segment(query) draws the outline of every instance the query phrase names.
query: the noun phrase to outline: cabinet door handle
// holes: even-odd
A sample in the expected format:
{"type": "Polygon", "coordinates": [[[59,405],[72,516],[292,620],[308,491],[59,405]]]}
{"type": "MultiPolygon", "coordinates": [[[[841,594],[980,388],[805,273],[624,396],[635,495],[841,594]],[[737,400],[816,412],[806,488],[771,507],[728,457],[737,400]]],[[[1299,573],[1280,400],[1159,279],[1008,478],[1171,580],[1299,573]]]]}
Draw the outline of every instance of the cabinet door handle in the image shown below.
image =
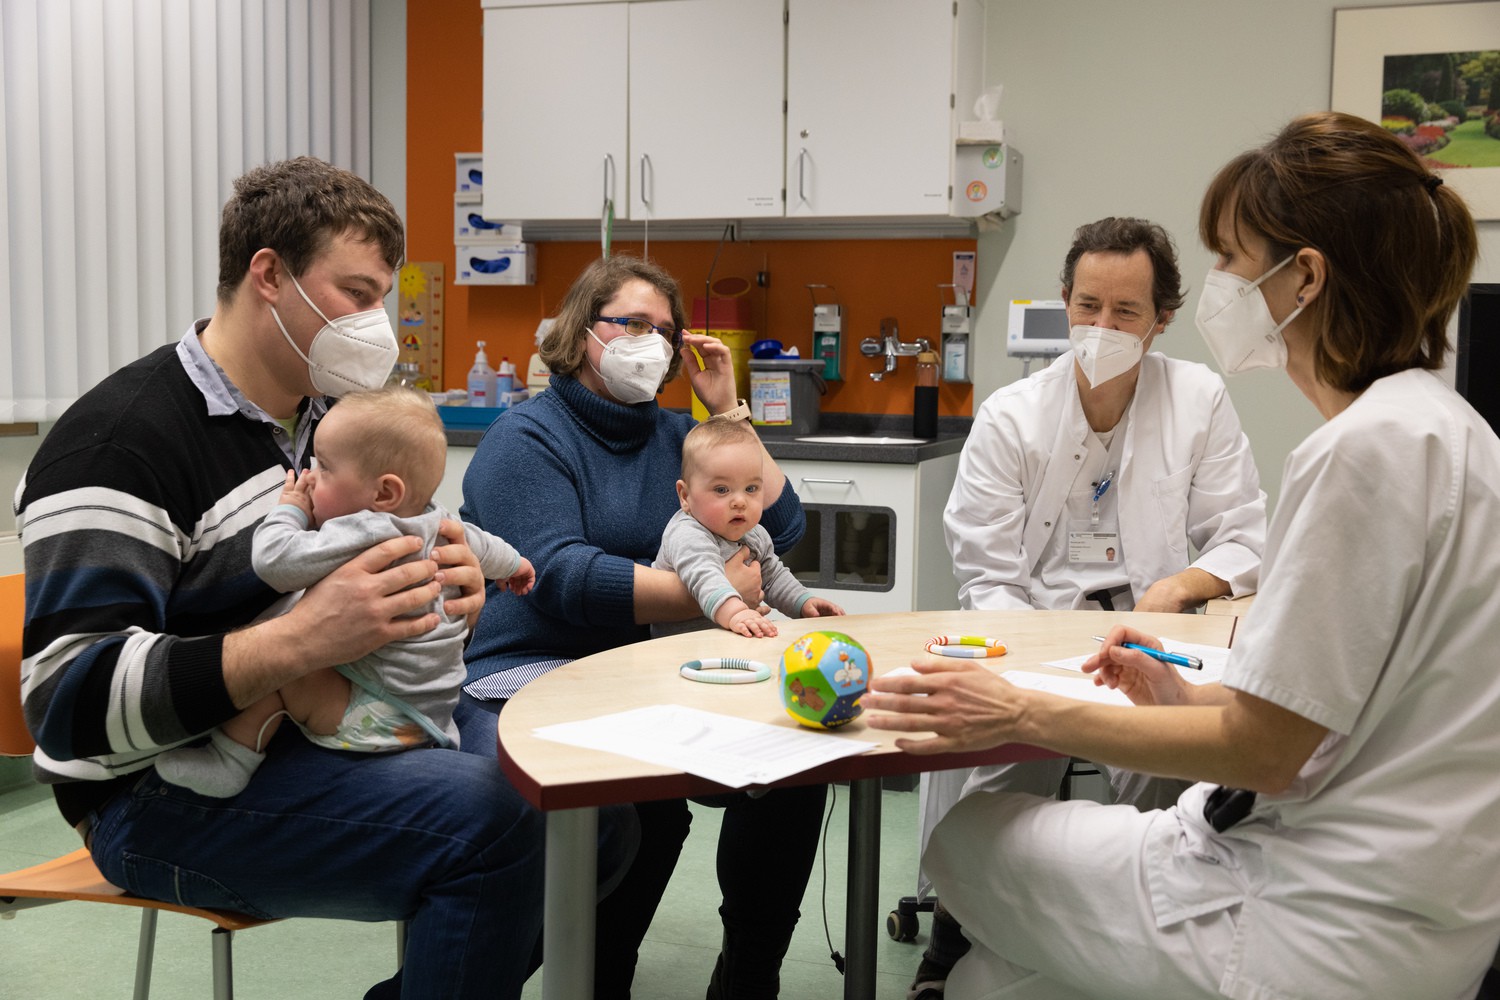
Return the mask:
{"type": "Polygon", "coordinates": [[[650,167],[649,155],[642,153],[641,160],[641,184],[640,193],[642,204],[648,207],[651,205],[651,200],[648,196],[647,191],[647,174],[650,167]]]}
{"type": "Polygon", "coordinates": [[[806,484],[819,484],[838,485],[853,486],[855,481],[851,479],[838,479],[818,478],[800,477],[799,482],[806,484]]]}
{"type": "Polygon", "coordinates": [[[805,147],[800,150],[798,158],[798,195],[800,201],[806,202],[807,198],[805,192],[805,162],[808,154],[805,147]]]}
{"type": "Polygon", "coordinates": [[[614,172],[614,168],[612,155],[606,153],[604,157],[603,174],[603,201],[607,204],[611,199],[611,193],[613,189],[614,172]]]}

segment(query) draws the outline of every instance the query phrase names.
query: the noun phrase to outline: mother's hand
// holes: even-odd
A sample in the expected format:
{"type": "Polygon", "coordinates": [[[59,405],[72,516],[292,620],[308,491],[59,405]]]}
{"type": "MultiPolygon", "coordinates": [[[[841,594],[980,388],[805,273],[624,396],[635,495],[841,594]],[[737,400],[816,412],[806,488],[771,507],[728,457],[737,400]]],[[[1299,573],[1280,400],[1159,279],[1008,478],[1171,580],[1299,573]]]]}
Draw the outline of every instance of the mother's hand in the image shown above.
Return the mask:
{"type": "Polygon", "coordinates": [[[737,396],[730,350],[724,343],[715,337],[683,331],[680,351],[693,391],[711,414],[723,413],[735,408],[737,396]],[[699,357],[703,360],[700,368],[699,357]]]}

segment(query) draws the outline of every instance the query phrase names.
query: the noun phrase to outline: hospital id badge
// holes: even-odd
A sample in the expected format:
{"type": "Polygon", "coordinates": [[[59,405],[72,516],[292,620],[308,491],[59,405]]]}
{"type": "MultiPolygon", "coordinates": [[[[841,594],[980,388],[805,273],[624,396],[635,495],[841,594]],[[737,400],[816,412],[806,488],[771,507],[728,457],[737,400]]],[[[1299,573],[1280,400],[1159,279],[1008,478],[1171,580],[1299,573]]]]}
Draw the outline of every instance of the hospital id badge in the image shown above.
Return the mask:
{"type": "Polygon", "coordinates": [[[1086,563],[1108,564],[1120,562],[1120,545],[1118,532],[1113,524],[1093,524],[1089,519],[1071,522],[1068,533],[1068,561],[1073,564],[1086,563]]]}

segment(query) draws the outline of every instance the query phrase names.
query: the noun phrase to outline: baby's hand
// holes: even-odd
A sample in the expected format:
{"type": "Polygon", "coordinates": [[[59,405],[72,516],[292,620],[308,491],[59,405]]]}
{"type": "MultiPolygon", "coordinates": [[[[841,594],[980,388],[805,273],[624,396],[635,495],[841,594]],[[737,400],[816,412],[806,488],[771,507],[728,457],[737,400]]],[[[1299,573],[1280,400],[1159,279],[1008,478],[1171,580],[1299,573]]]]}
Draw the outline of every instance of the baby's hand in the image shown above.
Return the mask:
{"type": "Polygon", "coordinates": [[[518,570],[505,580],[496,582],[500,590],[508,590],[518,595],[524,595],[532,589],[536,578],[536,573],[532,563],[522,556],[518,570]]]}
{"type": "Polygon", "coordinates": [[[846,613],[842,607],[826,599],[819,597],[811,597],[803,605],[801,609],[801,616],[805,618],[816,617],[841,616],[846,613]]]}
{"type": "Polygon", "coordinates": [[[310,470],[304,470],[300,475],[292,470],[288,470],[284,487],[279,499],[279,503],[296,506],[304,512],[310,519],[312,515],[312,503],[310,497],[310,493],[312,486],[312,476],[310,470]]]}
{"type": "Polygon", "coordinates": [[[732,616],[726,626],[729,630],[748,637],[775,637],[778,633],[774,624],[754,609],[747,608],[732,616]]]}

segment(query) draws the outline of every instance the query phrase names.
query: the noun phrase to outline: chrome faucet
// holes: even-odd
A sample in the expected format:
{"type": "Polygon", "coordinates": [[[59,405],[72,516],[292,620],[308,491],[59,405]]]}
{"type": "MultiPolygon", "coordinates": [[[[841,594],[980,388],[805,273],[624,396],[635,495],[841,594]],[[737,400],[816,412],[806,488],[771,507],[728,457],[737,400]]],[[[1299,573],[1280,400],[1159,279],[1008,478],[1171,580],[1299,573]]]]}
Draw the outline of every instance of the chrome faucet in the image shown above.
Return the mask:
{"type": "Polygon", "coordinates": [[[900,342],[897,322],[894,318],[888,317],[881,321],[881,339],[866,338],[861,341],[860,350],[863,355],[873,358],[883,354],[885,361],[883,370],[871,373],[870,378],[874,381],[882,381],[886,375],[895,371],[898,356],[914,356],[931,350],[930,343],[926,338],[919,338],[913,343],[900,342]]]}

